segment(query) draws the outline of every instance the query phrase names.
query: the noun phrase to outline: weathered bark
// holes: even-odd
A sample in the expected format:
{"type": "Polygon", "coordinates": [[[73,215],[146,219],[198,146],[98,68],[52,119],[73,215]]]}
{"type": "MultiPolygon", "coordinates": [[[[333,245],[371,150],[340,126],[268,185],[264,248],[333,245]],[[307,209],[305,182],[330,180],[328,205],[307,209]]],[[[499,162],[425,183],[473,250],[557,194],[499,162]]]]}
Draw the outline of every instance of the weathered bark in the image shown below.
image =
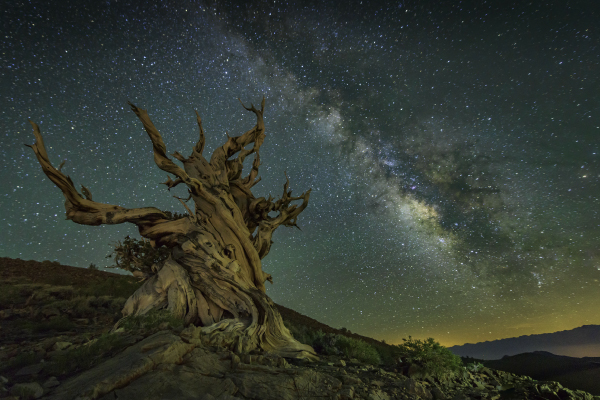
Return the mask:
{"type": "Polygon", "coordinates": [[[51,165],[38,126],[32,122],[36,142],[32,147],[44,172],[64,193],[67,219],[86,225],[114,224],[129,222],[136,224],[142,236],[151,240],[154,247],[166,246],[172,249],[168,259],[151,269],[158,272],[145,282],[127,301],[123,310],[125,316],[143,314],[154,308],[167,308],[186,322],[200,326],[211,342],[242,352],[260,349],[288,357],[307,358],[316,357],[313,349],[296,341],[284,325],[280,316],[272,301],[265,293],[264,281],[272,281],[271,276],[262,271],[261,261],[270,251],[272,232],[280,226],[296,226],[296,218],[307,206],[310,190],[297,197],[292,197],[287,176],[282,197],[277,202],[270,198],[255,198],[250,189],[258,182],[259,151],[265,137],[263,115],[265,103],[264,97],[260,108],[242,106],[256,115],[258,121],[254,127],[240,136],[229,137],[225,144],[215,150],[208,161],[203,155],[205,138],[201,120],[196,112],[200,132],[198,141],[188,159],[176,152],[171,155],[183,164],[183,168],[175,164],[166,154],[166,147],[159,132],[150,119],[146,111],[130,103],[131,108],[141,121],[153,144],[155,161],[158,167],[175,176],[175,181],[169,176],[165,184],[169,190],[179,184],[185,184],[194,203],[193,210],[183,200],[178,198],[189,212],[187,217],[170,221],[162,211],[152,207],[133,209],[93,201],[90,191],[82,186],[83,195],[79,194],[70,178],[51,165]],[[251,172],[242,178],[243,161],[252,153],[254,157],[251,172]],[[300,200],[301,205],[292,205],[291,202],[300,200]],[[274,218],[268,215],[273,212],[277,213],[274,218]]]}

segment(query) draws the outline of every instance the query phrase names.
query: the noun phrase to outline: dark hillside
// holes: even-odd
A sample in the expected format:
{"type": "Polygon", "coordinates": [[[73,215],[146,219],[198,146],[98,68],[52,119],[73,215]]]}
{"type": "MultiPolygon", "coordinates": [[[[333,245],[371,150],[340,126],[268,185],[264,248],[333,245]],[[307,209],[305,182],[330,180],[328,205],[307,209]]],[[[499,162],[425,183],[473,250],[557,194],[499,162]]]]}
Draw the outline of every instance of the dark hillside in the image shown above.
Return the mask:
{"type": "Polygon", "coordinates": [[[590,357],[578,358],[555,355],[551,353],[543,351],[525,353],[512,356],[506,356],[499,360],[487,360],[482,363],[487,367],[520,375],[525,375],[540,381],[556,381],[568,387],[583,390],[596,395],[600,395],[600,357],[590,357]]]}

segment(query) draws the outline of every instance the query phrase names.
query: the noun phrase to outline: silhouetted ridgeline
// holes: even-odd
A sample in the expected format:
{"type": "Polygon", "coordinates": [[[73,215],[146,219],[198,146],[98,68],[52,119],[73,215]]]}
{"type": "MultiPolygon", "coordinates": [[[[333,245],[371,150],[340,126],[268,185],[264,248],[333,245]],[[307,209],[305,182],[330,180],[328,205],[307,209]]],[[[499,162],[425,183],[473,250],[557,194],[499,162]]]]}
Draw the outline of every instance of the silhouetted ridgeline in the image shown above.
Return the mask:
{"type": "Polygon", "coordinates": [[[538,351],[546,351],[551,353],[573,357],[600,357],[600,325],[586,325],[573,329],[551,333],[523,336],[471,344],[469,343],[459,346],[448,347],[453,353],[462,357],[472,357],[477,359],[492,360],[523,353],[538,351]]]}
{"type": "Polygon", "coordinates": [[[600,395],[600,357],[589,357],[577,358],[555,355],[551,353],[543,351],[535,351],[537,352],[526,353],[510,356],[503,357],[502,359],[485,361],[484,365],[489,368],[508,372],[519,375],[524,375],[529,376],[539,381],[556,381],[569,388],[583,390],[595,395],[600,395]]]}

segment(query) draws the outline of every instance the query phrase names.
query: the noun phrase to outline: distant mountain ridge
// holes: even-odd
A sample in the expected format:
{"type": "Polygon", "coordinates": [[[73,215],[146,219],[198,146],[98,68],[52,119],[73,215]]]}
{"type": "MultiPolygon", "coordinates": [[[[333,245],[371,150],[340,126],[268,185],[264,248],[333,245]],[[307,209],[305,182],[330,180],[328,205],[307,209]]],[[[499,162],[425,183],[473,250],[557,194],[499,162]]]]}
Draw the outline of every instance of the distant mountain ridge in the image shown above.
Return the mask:
{"type": "Polygon", "coordinates": [[[559,355],[574,357],[600,357],[600,325],[585,325],[575,329],[543,334],[529,335],[483,342],[473,344],[469,343],[463,345],[448,347],[453,353],[462,357],[472,357],[477,359],[490,360],[500,359],[505,356],[512,356],[517,354],[544,351],[559,355]]]}
{"type": "Polygon", "coordinates": [[[529,353],[524,353],[512,356],[507,356],[497,360],[491,360],[483,362],[486,367],[516,374],[529,376],[539,381],[556,381],[567,387],[583,390],[595,395],[600,395],[600,381],[597,376],[600,376],[600,357],[592,357],[576,358],[565,356],[556,355],[545,351],[536,351],[529,353]]]}

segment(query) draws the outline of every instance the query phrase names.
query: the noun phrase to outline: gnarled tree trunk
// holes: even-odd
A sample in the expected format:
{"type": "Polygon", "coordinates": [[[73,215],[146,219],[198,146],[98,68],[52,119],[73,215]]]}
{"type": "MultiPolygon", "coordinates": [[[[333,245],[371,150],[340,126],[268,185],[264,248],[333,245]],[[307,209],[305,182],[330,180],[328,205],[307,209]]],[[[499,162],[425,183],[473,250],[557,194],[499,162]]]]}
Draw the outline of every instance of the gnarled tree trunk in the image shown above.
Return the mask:
{"type": "Polygon", "coordinates": [[[255,198],[250,189],[260,180],[257,176],[260,163],[259,150],[265,138],[263,116],[265,101],[263,97],[260,110],[253,106],[243,108],[256,114],[257,122],[253,128],[240,136],[228,138],[227,142],[215,150],[208,161],[203,155],[205,139],[200,117],[196,114],[200,133],[199,138],[188,159],[176,152],[171,155],[183,164],[183,168],[175,164],[166,154],[166,148],[161,136],[145,111],[130,103],[132,109],[141,121],[153,144],[155,161],[159,168],[175,176],[175,181],[170,178],[164,183],[169,189],[179,184],[185,184],[194,203],[192,210],[179,198],[190,214],[186,217],[171,221],[162,211],[152,207],[132,209],[93,201],[90,191],[82,185],[82,195],[77,192],[70,178],[51,165],[38,126],[32,122],[36,141],[32,147],[44,172],[62,191],[66,199],[65,203],[67,218],[77,223],[88,225],[113,224],[128,222],[136,224],[142,236],[151,240],[154,247],[165,246],[171,248],[171,257],[152,268],[158,272],[147,280],[127,301],[123,310],[124,316],[143,314],[154,308],[167,308],[186,322],[198,325],[211,341],[240,352],[262,349],[288,357],[315,358],[313,348],[296,341],[285,326],[271,299],[265,293],[264,282],[272,278],[262,270],[261,261],[270,251],[272,233],[279,226],[295,226],[297,217],[308,204],[310,190],[297,197],[292,197],[287,176],[282,198],[274,202],[272,198],[255,198]],[[250,173],[242,178],[243,159],[252,154],[254,159],[250,173]],[[301,205],[291,205],[296,200],[302,200],[301,205]],[[276,216],[270,217],[272,211],[276,216]]]}

